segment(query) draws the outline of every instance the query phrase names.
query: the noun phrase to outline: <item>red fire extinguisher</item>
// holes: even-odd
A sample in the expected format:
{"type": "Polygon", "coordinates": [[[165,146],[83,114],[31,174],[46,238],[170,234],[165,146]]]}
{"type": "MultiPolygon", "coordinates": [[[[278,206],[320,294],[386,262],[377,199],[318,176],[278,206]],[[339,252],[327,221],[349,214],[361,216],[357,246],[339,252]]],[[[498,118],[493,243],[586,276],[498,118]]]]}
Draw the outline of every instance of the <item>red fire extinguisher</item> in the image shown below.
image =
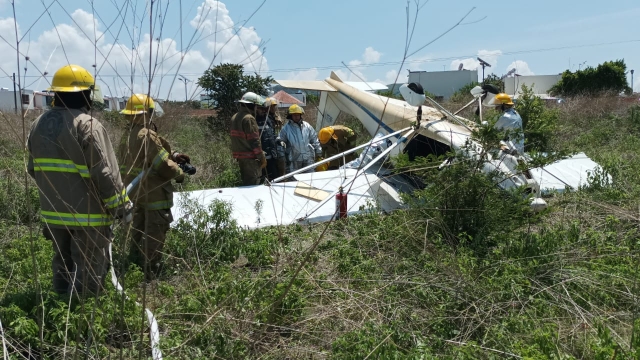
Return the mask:
{"type": "Polygon", "coordinates": [[[336,195],[336,212],[339,216],[339,218],[346,218],[347,216],[347,194],[345,193],[344,192],[342,187],[339,187],[339,191],[336,195]]]}

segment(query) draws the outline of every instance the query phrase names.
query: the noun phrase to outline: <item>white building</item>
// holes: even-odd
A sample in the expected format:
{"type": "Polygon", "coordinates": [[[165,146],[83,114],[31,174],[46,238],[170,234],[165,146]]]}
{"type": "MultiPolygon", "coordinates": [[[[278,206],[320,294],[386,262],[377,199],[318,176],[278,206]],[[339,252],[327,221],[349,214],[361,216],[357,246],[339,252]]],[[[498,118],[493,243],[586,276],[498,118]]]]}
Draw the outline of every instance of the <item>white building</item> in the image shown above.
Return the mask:
{"type": "Polygon", "coordinates": [[[48,110],[51,106],[51,104],[54,98],[54,94],[52,92],[42,91],[35,91],[34,94],[34,101],[33,108],[35,109],[44,110],[48,110]]]}
{"type": "Polygon", "coordinates": [[[25,110],[30,110],[34,108],[34,90],[23,90],[21,94],[18,90],[18,92],[10,91],[6,88],[0,88],[0,111],[7,112],[16,112],[16,104],[19,110],[20,107],[25,110]]]}
{"type": "Polygon", "coordinates": [[[424,89],[426,91],[444,99],[447,99],[464,86],[474,82],[478,82],[478,74],[477,70],[461,70],[457,71],[436,71],[432,72],[422,71],[409,71],[408,83],[419,83],[424,89]]]}
{"type": "Polygon", "coordinates": [[[117,97],[105,96],[103,97],[105,106],[105,110],[110,110],[119,111],[125,109],[127,100],[128,100],[128,97],[117,97]]]}
{"type": "Polygon", "coordinates": [[[520,95],[522,91],[522,85],[525,85],[529,87],[533,87],[533,93],[537,96],[544,99],[546,98],[550,98],[549,93],[550,89],[562,79],[562,75],[534,75],[530,76],[519,76],[509,77],[504,79],[505,88],[505,92],[517,99],[520,95]]]}

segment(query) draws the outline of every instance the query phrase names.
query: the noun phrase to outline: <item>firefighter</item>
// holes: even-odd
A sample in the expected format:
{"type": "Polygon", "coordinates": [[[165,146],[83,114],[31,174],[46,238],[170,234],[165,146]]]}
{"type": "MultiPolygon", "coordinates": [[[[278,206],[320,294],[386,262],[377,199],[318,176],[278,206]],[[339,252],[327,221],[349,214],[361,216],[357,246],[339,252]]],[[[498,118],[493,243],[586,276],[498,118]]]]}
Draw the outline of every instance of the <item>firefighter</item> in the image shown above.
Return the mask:
{"type": "MultiPolygon", "coordinates": [[[[277,107],[278,103],[277,99],[273,98],[268,98],[267,100],[269,103],[269,108],[268,117],[271,121],[276,134],[279,134],[279,131],[283,128],[283,123],[277,111],[277,107]]],[[[278,136],[276,139],[277,158],[277,162],[278,176],[282,176],[286,174],[286,145],[278,136]]]]}
{"type": "Polygon", "coordinates": [[[522,119],[518,113],[514,108],[514,104],[511,97],[507,94],[503,93],[498,93],[493,100],[493,103],[496,107],[502,113],[498,120],[494,125],[495,129],[507,131],[507,138],[504,140],[512,141],[519,155],[524,155],[524,146],[523,123],[522,119]]]}
{"type": "Polygon", "coordinates": [[[246,92],[238,102],[239,106],[239,110],[231,119],[231,147],[232,155],[239,163],[242,181],[242,186],[259,185],[262,175],[262,171],[267,165],[267,160],[261,146],[259,129],[256,120],[257,117],[265,115],[266,111],[264,106],[266,99],[252,92],[246,92]]]}
{"type": "MultiPolygon", "coordinates": [[[[52,241],[54,253],[52,261],[53,281],[53,290],[60,294],[71,293],[74,289],[79,294],[96,294],[100,292],[109,267],[109,245],[112,239],[111,225],[116,218],[130,223],[132,206],[120,177],[118,162],[106,130],[100,122],[88,113],[91,108],[95,80],[87,70],[77,65],[66,65],[55,72],[49,90],[54,93],[54,106],[36,119],[31,126],[27,143],[29,153],[28,172],[34,179],[39,190],[41,213],[44,225],[43,236],[52,241]]],[[[93,99],[98,102],[103,99],[93,99]]]]}
{"type": "Polygon", "coordinates": [[[268,111],[272,103],[271,99],[267,98],[264,104],[265,111],[256,116],[256,120],[260,134],[261,146],[267,160],[267,166],[262,171],[262,178],[270,181],[282,175],[279,170],[278,162],[280,152],[278,150],[278,144],[281,142],[276,136],[275,124],[268,111]]]}
{"type": "Polygon", "coordinates": [[[283,125],[283,121],[282,121],[278,112],[277,111],[277,107],[278,103],[277,99],[273,98],[268,98],[269,106],[268,116],[271,120],[272,121],[277,132],[281,129],[283,125]]]}
{"type": "MultiPolygon", "coordinates": [[[[313,127],[302,119],[304,111],[299,105],[296,104],[289,106],[287,118],[289,121],[284,126],[280,132],[279,137],[286,145],[287,172],[291,172],[310,165],[321,158],[322,149],[318,140],[317,134],[313,127]]],[[[314,172],[313,168],[305,172],[314,172]]]]}
{"type": "Polygon", "coordinates": [[[129,133],[124,135],[120,144],[119,152],[122,178],[127,187],[141,171],[145,173],[137,186],[131,190],[129,195],[134,205],[132,231],[132,241],[129,259],[142,269],[148,281],[157,277],[161,272],[162,254],[167,232],[173,219],[171,211],[173,204],[173,191],[172,180],[181,183],[184,179],[184,174],[179,164],[190,163],[190,158],[186,155],[171,151],[169,143],[157,133],[157,129],[152,119],[157,116],[155,103],[153,99],[143,94],[134,94],[128,100],[125,107],[121,112],[129,123],[129,133]]]}
{"type": "MultiPolygon", "coordinates": [[[[319,131],[318,136],[322,149],[322,156],[326,158],[343,152],[355,148],[357,136],[353,130],[345,126],[339,125],[324,127],[319,131]]],[[[328,168],[329,170],[333,170],[337,169],[345,163],[354,160],[356,156],[355,152],[343,156],[345,157],[333,160],[329,163],[328,168]]]]}

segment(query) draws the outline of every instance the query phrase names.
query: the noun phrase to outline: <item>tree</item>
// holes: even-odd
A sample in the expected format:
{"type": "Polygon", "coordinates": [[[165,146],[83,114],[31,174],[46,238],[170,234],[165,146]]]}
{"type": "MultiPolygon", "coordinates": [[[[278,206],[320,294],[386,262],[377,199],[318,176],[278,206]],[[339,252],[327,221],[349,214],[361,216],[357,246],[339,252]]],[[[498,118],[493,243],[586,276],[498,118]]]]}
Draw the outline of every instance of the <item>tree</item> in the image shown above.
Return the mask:
{"type": "Polygon", "coordinates": [[[391,90],[387,90],[385,91],[379,91],[377,92],[378,94],[379,95],[391,98],[398,99],[402,100],[403,99],[401,95],[399,94],[394,94],[391,90]]]}
{"type": "Polygon", "coordinates": [[[492,73],[485,77],[484,84],[491,84],[497,87],[500,91],[504,91],[505,89],[505,85],[503,79],[497,75],[492,73]]]}
{"type": "Polygon", "coordinates": [[[554,134],[557,127],[559,115],[557,110],[546,107],[544,101],[540,98],[534,95],[533,87],[527,87],[524,83],[521,88],[522,90],[515,107],[523,121],[523,128],[525,139],[525,148],[528,152],[532,151],[545,152],[551,152],[551,142],[554,134]]]}
{"type": "Polygon", "coordinates": [[[237,64],[225,63],[206,70],[197,82],[212,99],[212,105],[217,109],[217,115],[210,119],[210,123],[214,128],[227,129],[230,117],[238,110],[235,102],[241,98],[243,94],[249,91],[265,96],[267,95],[267,87],[273,80],[270,76],[264,77],[257,74],[251,75],[244,75],[243,65],[237,64]]]}
{"type": "Polygon", "coordinates": [[[617,60],[602,63],[595,68],[589,67],[573,72],[567,70],[563,72],[561,80],[551,88],[550,93],[557,96],[598,95],[609,92],[619,93],[623,91],[629,93],[631,90],[627,83],[626,76],[626,65],[624,60],[617,60]]]}
{"type": "MultiPolygon", "coordinates": [[[[478,82],[471,82],[458,90],[449,98],[449,102],[454,103],[466,103],[474,99],[470,92],[474,87],[478,86],[482,86],[482,84],[478,82]]],[[[485,77],[484,84],[491,84],[497,87],[500,91],[504,91],[505,87],[504,80],[500,77],[495,74],[490,74],[485,77]]]]}
{"type": "Polygon", "coordinates": [[[470,92],[474,87],[481,84],[477,82],[472,82],[455,91],[449,99],[449,102],[454,103],[466,103],[470,101],[473,97],[470,92]]]}

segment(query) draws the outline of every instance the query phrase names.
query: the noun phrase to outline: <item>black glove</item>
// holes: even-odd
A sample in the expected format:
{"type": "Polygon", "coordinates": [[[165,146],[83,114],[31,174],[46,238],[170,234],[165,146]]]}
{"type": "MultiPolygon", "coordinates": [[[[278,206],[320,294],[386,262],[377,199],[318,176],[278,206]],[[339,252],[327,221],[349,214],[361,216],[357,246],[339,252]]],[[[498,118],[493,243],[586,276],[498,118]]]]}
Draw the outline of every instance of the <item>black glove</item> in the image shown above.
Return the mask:
{"type": "Polygon", "coordinates": [[[196,172],[196,167],[195,167],[188,162],[184,162],[178,164],[180,168],[181,168],[183,172],[189,175],[194,175],[196,172]]]}

